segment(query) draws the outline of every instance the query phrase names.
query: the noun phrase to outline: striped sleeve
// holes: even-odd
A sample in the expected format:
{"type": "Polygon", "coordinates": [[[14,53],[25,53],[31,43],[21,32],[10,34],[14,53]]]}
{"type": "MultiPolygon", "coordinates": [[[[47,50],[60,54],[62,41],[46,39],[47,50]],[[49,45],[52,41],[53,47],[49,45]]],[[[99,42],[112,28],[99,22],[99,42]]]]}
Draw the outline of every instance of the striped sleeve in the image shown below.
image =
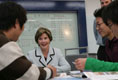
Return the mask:
{"type": "Polygon", "coordinates": [[[0,49],[0,64],[1,62],[0,69],[0,78],[3,80],[44,80],[50,78],[50,77],[52,73],[50,69],[48,68],[39,68],[35,65],[31,63],[31,62],[26,59],[21,50],[17,44],[16,42],[8,42],[7,44],[3,45],[0,49]]]}
{"type": "Polygon", "coordinates": [[[51,74],[51,70],[48,68],[42,69],[44,68],[41,69],[42,68],[39,69],[36,65],[32,64],[32,65],[29,69],[23,76],[16,80],[45,80],[49,79],[51,75],[49,74],[51,74]],[[39,71],[40,70],[40,73],[39,71]]]}

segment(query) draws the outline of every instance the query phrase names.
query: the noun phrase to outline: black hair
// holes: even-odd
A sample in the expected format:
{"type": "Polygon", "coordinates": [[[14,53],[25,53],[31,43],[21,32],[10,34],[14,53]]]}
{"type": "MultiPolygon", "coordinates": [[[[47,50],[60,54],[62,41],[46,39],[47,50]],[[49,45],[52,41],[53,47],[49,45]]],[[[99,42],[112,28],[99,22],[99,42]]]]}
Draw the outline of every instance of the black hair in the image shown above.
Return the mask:
{"type": "Polygon", "coordinates": [[[102,12],[104,8],[103,6],[102,8],[96,9],[94,12],[94,17],[102,17],[102,12]]]}
{"type": "Polygon", "coordinates": [[[8,30],[15,25],[16,21],[17,19],[20,25],[20,28],[22,28],[27,19],[26,14],[26,10],[20,5],[14,2],[9,1],[7,2],[0,3],[0,30],[8,30]]]}
{"type": "Polygon", "coordinates": [[[110,21],[114,24],[118,24],[118,0],[114,0],[116,1],[112,1],[108,6],[106,6],[102,13],[102,17],[105,24],[108,25],[108,21],[110,21]]]}

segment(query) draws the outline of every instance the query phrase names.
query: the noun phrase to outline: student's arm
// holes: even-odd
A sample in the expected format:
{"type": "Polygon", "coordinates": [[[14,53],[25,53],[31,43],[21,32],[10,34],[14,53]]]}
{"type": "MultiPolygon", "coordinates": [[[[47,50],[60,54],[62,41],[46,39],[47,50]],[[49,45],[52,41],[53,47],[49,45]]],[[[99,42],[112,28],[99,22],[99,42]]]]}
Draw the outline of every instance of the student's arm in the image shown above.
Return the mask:
{"type": "Polygon", "coordinates": [[[87,58],[85,66],[85,70],[99,71],[118,71],[118,63],[108,62],[101,61],[93,58],[87,58]]]}
{"type": "Polygon", "coordinates": [[[56,74],[56,68],[53,67],[39,68],[34,64],[33,64],[28,60],[26,58],[19,47],[16,42],[9,42],[6,44],[2,47],[1,47],[0,51],[2,55],[0,55],[1,56],[0,61],[2,61],[4,62],[1,62],[0,69],[0,79],[5,80],[17,80],[15,79],[20,80],[43,80],[48,79],[55,76],[54,74],[56,74]]]}
{"type": "Polygon", "coordinates": [[[78,70],[88,70],[96,72],[100,72],[111,71],[118,71],[118,63],[108,62],[101,61],[93,58],[79,58],[75,60],[75,65],[78,70]]]}

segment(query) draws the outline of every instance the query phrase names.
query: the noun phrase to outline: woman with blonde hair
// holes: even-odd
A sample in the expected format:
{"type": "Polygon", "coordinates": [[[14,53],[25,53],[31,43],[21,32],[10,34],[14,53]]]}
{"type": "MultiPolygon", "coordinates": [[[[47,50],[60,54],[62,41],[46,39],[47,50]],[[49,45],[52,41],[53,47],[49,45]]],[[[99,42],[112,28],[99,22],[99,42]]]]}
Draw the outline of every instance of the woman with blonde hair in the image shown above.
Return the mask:
{"type": "Polygon", "coordinates": [[[57,72],[67,72],[71,70],[69,63],[67,62],[62,54],[61,50],[57,48],[54,48],[50,46],[50,42],[51,42],[53,38],[52,37],[51,31],[49,29],[42,27],[40,27],[37,31],[35,35],[35,40],[38,45],[38,46],[37,48],[32,50],[28,52],[27,57],[30,61],[40,67],[53,66],[57,68],[57,72]]]}

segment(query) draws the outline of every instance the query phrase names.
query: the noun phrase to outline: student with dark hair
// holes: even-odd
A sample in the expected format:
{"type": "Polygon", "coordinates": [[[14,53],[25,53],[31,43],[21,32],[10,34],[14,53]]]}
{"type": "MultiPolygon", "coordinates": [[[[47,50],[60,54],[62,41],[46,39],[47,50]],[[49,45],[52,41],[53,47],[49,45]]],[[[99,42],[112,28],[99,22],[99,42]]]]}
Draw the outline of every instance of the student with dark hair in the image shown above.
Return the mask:
{"type": "Polygon", "coordinates": [[[53,38],[52,35],[51,31],[47,28],[41,27],[37,30],[37,31],[35,35],[35,42],[37,43],[38,47],[28,52],[28,54],[26,56],[30,61],[40,67],[43,67],[50,66],[50,65],[55,67],[56,68],[58,73],[63,72],[68,72],[72,69],[71,68],[69,64],[66,60],[62,54],[61,50],[57,48],[51,47],[50,44],[53,38]]]}
{"type": "MultiPolygon", "coordinates": [[[[105,49],[105,43],[107,39],[108,38],[104,37],[101,36],[96,28],[96,20],[94,20],[93,28],[94,34],[96,41],[97,45],[99,45],[99,47],[97,51],[97,58],[100,60],[104,60],[106,58],[105,49]]],[[[102,7],[106,6],[112,2],[112,0],[100,0],[101,7],[102,7]]]]}
{"type": "Polygon", "coordinates": [[[102,12],[104,8],[103,6],[102,8],[98,9],[94,12],[94,15],[96,19],[96,28],[100,35],[104,38],[104,37],[108,39],[106,40],[105,44],[105,48],[104,55],[105,55],[103,60],[105,61],[114,62],[118,62],[118,40],[114,35],[112,31],[113,30],[109,30],[111,29],[103,22],[102,16],[102,12]]]}
{"type": "Polygon", "coordinates": [[[34,64],[33,64],[28,60],[26,58],[22,52],[20,48],[16,42],[24,29],[24,25],[27,19],[26,15],[26,11],[23,7],[18,4],[17,4],[14,2],[2,2],[4,3],[0,3],[0,80],[32,80],[43,80],[48,79],[55,76],[56,74],[56,68],[52,67],[53,66],[42,68],[38,67],[34,64]]]}
{"type": "MultiPolygon", "coordinates": [[[[115,63],[111,62],[106,62],[102,61],[92,58],[80,58],[75,60],[75,64],[76,68],[80,70],[84,70],[85,68],[85,70],[100,71],[118,71],[118,62],[115,63]]],[[[106,7],[105,8],[102,12],[102,18],[104,22],[113,32],[116,38],[118,38],[118,0],[116,0],[111,3],[106,7]]]]}

